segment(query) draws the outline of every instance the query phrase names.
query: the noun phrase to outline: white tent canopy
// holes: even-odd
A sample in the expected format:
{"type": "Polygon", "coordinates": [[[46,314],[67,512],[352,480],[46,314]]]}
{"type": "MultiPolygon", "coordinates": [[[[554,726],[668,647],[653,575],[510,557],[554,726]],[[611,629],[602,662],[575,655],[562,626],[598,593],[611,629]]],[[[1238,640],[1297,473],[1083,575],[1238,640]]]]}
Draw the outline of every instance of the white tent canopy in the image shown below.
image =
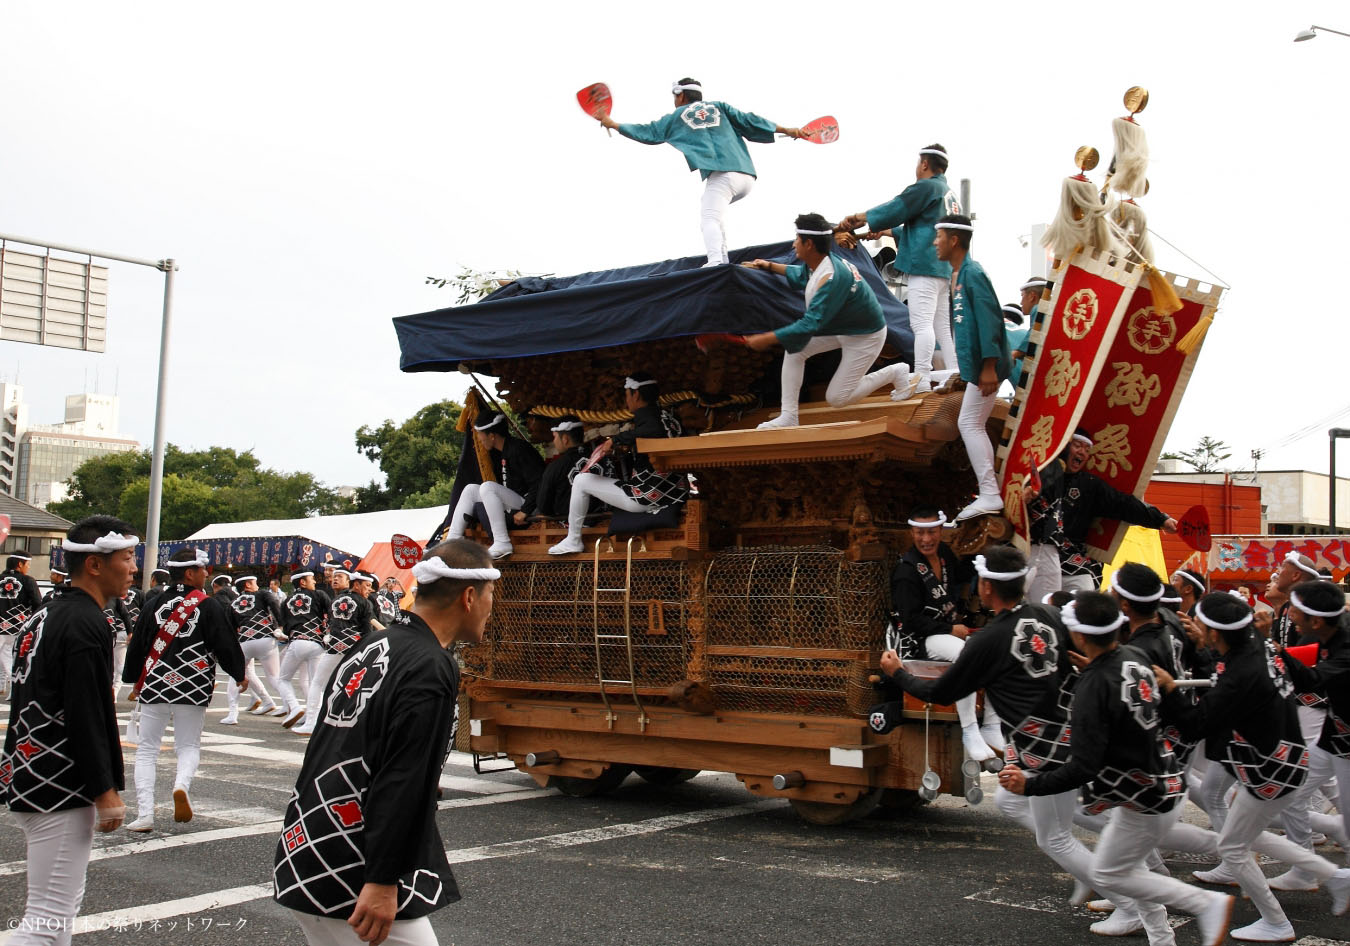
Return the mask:
{"type": "Polygon", "coordinates": [[[278,536],[299,536],[362,557],[376,542],[388,542],[394,533],[404,534],[424,543],[445,517],[447,508],[443,505],[429,508],[290,519],[277,519],[230,523],[213,523],[196,532],[185,541],[215,539],[256,538],[278,536]]]}

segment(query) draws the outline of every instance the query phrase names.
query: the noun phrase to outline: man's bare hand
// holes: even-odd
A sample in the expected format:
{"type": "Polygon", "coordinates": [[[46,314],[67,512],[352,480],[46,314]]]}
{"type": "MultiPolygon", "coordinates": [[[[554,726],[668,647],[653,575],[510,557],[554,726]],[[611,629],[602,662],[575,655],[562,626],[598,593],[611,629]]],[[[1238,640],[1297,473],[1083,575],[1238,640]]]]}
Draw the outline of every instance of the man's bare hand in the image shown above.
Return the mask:
{"type": "Polygon", "coordinates": [[[347,921],[362,941],[377,946],[387,938],[397,912],[397,886],[367,883],[362,888],[352,913],[347,921]]]}
{"type": "Polygon", "coordinates": [[[96,813],[95,830],[104,833],[114,831],[124,822],[126,810],[119,794],[115,789],[110,789],[95,798],[94,803],[96,813]]]}
{"type": "Polygon", "coordinates": [[[772,347],[778,343],[776,335],[772,332],[766,332],[746,336],[745,342],[746,346],[755,351],[765,351],[772,347]]]}
{"type": "Polygon", "coordinates": [[[1152,669],[1159,685],[1162,689],[1164,693],[1169,693],[1176,688],[1176,681],[1168,671],[1157,665],[1153,665],[1152,669]]]}
{"type": "Polygon", "coordinates": [[[858,244],[858,238],[849,232],[835,232],[834,239],[836,244],[845,249],[851,250],[856,248],[858,244]]]}
{"type": "Polygon", "coordinates": [[[896,672],[902,668],[902,662],[897,653],[893,650],[888,650],[882,654],[880,661],[881,668],[886,675],[893,676],[896,672]]]}
{"type": "Polygon", "coordinates": [[[861,212],[848,215],[841,220],[835,227],[836,231],[852,231],[866,225],[866,214],[861,212]]]}
{"type": "Polygon", "coordinates": [[[1019,767],[1012,765],[1007,765],[999,772],[998,776],[1000,787],[1015,794],[1025,794],[1026,780],[1025,772],[1019,767]]]}

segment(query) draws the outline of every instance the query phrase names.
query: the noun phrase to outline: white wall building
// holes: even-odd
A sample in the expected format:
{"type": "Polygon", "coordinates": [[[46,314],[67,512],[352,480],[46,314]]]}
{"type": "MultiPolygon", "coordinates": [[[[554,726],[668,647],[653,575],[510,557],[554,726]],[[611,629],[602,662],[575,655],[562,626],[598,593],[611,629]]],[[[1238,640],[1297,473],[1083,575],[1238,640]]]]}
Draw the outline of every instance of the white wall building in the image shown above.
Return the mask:
{"type": "MultiPolygon", "coordinates": [[[[1242,485],[1257,485],[1261,487],[1262,516],[1265,526],[1264,533],[1270,535],[1320,535],[1329,533],[1329,474],[1300,470],[1277,470],[1256,472],[1210,473],[1180,472],[1176,461],[1161,461],[1153,480],[1223,484],[1225,475],[1231,475],[1234,483],[1242,485]]],[[[1337,475],[1337,533],[1350,531],[1350,479],[1337,475]]]]}

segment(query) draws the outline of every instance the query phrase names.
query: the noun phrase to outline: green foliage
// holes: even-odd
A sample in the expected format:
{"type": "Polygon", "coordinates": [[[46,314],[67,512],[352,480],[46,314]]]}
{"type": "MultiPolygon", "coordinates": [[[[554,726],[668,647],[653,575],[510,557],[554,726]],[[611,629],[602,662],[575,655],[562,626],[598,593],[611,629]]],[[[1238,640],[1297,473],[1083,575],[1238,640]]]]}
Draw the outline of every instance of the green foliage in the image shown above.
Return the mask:
{"type": "Polygon", "coordinates": [[[1204,435],[1194,449],[1164,453],[1161,458],[1181,460],[1191,466],[1198,472],[1218,472],[1221,468],[1220,464],[1231,457],[1231,450],[1225,442],[1204,435]]]}
{"type": "Polygon", "coordinates": [[[356,511],[374,511],[399,508],[415,508],[419,502],[428,505],[448,500],[464,443],[464,434],[456,429],[462,407],[454,401],[444,400],[427,406],[399,425],[388,419],[377,427],[363,426],[356,431],[355,444],[358,451],[379,466],[386,479],[383,486],[373,482],[356,490],[356,511]],[[437,491],[438,484],[450,484],[437,491]]]}
{"type": "MultiPolygon", "coordinates": [[[[214,447],[199,451],[185,451],[171,444],[165,450],[160,537],[164,540],[181,539],[212,522],[297,517],[351,511],[351,504],[321,484],[309,473],[285,473],[263,468],[250,450],[240,453],[230,448],[214,447]]],[[[48,506],[52,512],[74,521],[95,513],[116,513],[144,533],[147,517],[151,458],[148,451],[104,455],[85,462],[71,475],[69,499],[48,506]]]]}

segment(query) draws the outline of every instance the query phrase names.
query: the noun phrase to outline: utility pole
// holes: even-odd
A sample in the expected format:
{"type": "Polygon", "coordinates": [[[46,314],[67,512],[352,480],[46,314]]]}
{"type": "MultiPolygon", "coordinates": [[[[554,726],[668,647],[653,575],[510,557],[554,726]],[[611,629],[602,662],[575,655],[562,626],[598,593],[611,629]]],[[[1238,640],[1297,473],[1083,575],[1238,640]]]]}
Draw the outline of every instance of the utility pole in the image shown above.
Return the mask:
{"type": "Polygon", "coordinates": [[[1336,466],[1336,439],[1341,438],[1350,438],[1350,429],[1338,428],[1329,428],[1330,461],[1329,466],[1329,534],[1336,534],[1337,503],[1336,498],[1337,489],[1336,466]]]}

